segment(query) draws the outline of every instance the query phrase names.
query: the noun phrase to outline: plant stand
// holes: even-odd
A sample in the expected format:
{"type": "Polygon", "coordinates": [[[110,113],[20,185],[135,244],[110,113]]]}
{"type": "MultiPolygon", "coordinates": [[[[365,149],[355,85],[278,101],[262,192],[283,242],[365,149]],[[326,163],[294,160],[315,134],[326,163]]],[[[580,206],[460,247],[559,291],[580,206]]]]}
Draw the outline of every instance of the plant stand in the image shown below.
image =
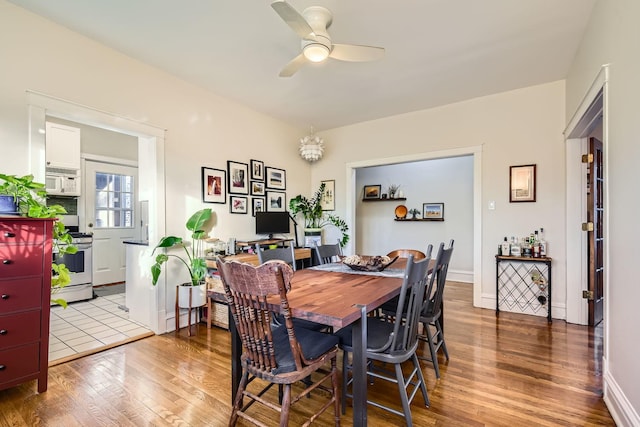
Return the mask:
{"type": "MultiPolygon", "coordinates": [[[[188,336],[191,336],[191,326],[192,310],[196,308],[196,326],[200,321],[200,309],[204,305],[192,306],[193,297],[193,293],[194,287],[189,287],[189,304],[187,308],[188,310],[188,336]]],[[[179,294],[179,289],[181,285],[176,285],[175,310],[175,319],[176,325],[175,329],[176,335],[180,328],[180,317],[179,294]]],[[[196,330],[197,333],[197,327],[196,330]]]]}

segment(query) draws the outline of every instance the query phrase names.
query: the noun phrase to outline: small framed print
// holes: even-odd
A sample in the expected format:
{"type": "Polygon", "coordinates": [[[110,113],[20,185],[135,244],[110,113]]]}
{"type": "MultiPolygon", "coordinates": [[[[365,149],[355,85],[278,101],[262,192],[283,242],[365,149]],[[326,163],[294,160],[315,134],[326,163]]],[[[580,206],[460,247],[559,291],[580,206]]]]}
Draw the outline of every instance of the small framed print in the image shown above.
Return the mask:
{"type": "Polygon", "coordinates": [[[264,196],[265,194],[265,183],[261,181],[251,181],[251,195],[256,196],[264,196]]]}
{"type": "Polygon", "coordinates": [[[510,202],[536,202],[536,164],[531,165],[510,166],[510,174],[509,178],[510,182],[510,202]]]}
{"type": "Polygon", "coordinates": [[[266,188],[280,190],[286,190],[286,174],[285,170],[269,167],[265,167],[266,181],[266,188]]]}
{"type": "Polygon", "coordinates": [[[226,189],[225,185],[226,181],[226,173],[224,170],[202,167],[202,201],[208,203],[213,203],[226,204],[226,189]]]}
{"type": "Polygon", "coordinates": [[[286,211],[286,193],[278,191],[266,191],[266,211],[271,212],[282,212],[286,211]]]}
{"type": "Polygon", "coordinates": [[[261,161],[252,159],[250,162],[251,176],[251,180],[255,180],[264,181],[264,163],[261,161]]]}
{"type": "Polygon", "coordinates": [[[232,161],[227,161],[228,177],[228,192],[231,194],[249,194],[248,164],[244,163],[232,161]]]}
{"type": "Polygon", "coordinates": [[[265,198],[263,197],[255,197],[253,198],[252,199],[252,214],[255,218],[257,212],[264,212],[265,210],[265,198]]]}
{"type": "Polygon", "coordinates": [[[444,203],[423,203],[423,210],[422,217],[424,220],[439,221],[444,221],[444,203]]]}
{"type": "Polygon", "coordinates": [[[320,204],[323,211],[335,211],[335,180],[326,180],[320,182],[325,184],[324,190],[321,197],[320,204]]]}
{"type": "Polygon", "coordinates": [[[364,185],[363,199],[366,200],[378,199],[380,198],[381,190],[381,185],[366,185],[365,187],[364,185]]]}
{"type": "Polygon", "coordinates": [[[244,196],[236,196],[230,195],[230,213],[237,214],[246,214],[248,210],[248,198],[244,196]]]}

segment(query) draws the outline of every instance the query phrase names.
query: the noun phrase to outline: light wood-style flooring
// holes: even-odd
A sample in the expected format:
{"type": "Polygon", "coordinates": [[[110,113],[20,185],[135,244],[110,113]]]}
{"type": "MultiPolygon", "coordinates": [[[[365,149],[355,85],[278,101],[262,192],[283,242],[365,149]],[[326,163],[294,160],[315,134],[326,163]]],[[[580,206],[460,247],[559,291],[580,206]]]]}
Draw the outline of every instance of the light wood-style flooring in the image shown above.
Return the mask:
{"type": "MultiPolygon", "coordinates": [[[[556,320],[549,326],[545,318],[501,312],[499,319],[492,310],[472,308],[472,285],[449,282],[445,294],[445,335],[451,358],[447,363],[441,358],[441,380],[436,380],[432,365],[423,362],[431,404],[429,409],[421,405],[421,398],[417,395],[412,405],[415,426],[592,426],[615,425],[602,399],[602,339],[600,330],[556,320]]],[[[52,367],[49,372],[49,391],[39,395],[34,381],[0,392],[0,426],[227,426],[231,406],[230,389],[230,341],[228,332],[217,328],[209,329],[200,325],[197,336],[187,337],[186,330],[152,337],[52,367]]],[[[402,418],[369,406],[369,426],[403,426],[402,418]]],[[[392,384],[377,380],[370,390],[370,397],[397,403],[397,392],[392,384]]],[[[290,425],[299,425],[306,407],[314,404],[314,395],[293,407],[290,425]]],[[[314,425],[333,425],[331,413],[325,413],[314,425]]],[[[342,418],[342,426],[350,426],[352,413],[350,407],[342,418]]]]}

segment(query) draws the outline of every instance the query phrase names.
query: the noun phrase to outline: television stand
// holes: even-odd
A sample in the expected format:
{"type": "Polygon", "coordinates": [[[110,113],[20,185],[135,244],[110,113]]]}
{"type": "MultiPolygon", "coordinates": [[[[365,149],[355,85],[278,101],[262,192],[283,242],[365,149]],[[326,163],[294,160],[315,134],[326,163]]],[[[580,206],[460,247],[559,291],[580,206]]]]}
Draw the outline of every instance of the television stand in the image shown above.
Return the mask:
{"type": "Polygon", "coordinates": [[[266,239],[260,239],[252,240],[238,241],[236,242],[237,246],[244,247],[248,246],[253,248],[257,243],[261,246],[273,245],[274,244],[280,245],[295,240],[291,238],[268,238],[266,239]]]}

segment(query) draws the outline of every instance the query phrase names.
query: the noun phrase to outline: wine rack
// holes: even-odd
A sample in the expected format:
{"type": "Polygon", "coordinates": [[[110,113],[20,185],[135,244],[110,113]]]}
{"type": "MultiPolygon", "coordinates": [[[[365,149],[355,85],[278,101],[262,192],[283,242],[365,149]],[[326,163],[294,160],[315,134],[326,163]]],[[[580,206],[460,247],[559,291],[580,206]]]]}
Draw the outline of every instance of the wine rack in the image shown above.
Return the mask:
{"type": "Polygon", "coordinates": [[[496,313],[498,317],[501,306],[511,311],[517,311],[528,314],[536,314],[542,311],[546,310],[548,322],[552,322],[551,313],[551,265],[552,259],[548,257],[538,258],[502,256],[496,255],[496,313]]]}

